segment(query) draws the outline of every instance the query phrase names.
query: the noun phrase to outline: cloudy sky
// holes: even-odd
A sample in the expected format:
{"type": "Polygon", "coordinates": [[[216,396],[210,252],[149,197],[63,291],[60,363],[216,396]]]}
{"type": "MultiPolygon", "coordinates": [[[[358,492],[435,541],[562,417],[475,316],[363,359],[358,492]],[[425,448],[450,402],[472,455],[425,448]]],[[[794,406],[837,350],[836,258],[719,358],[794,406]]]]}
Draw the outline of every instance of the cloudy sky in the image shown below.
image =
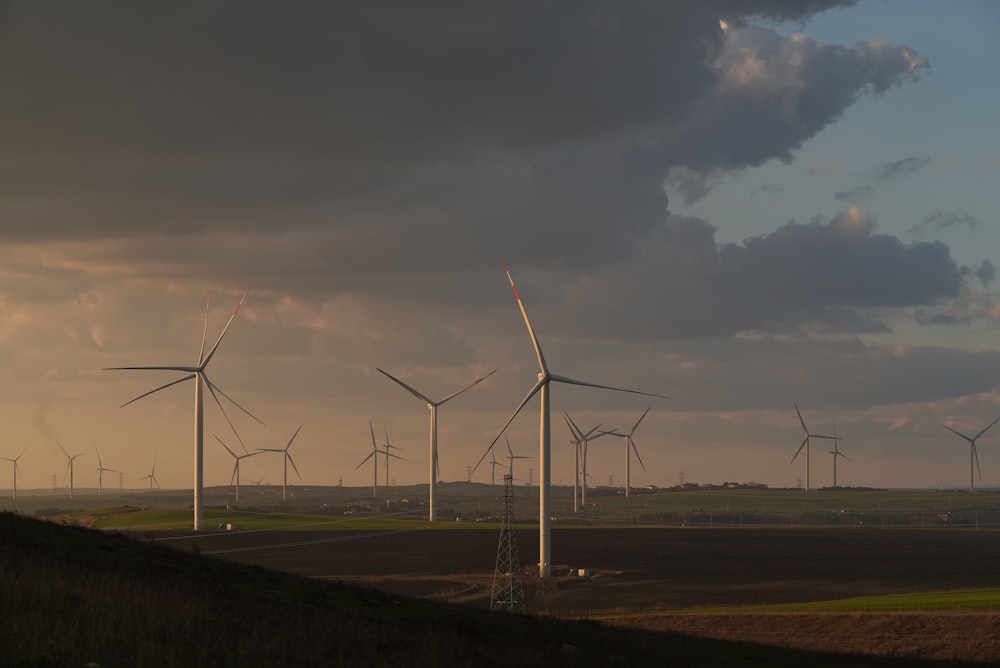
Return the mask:
{"type": "MultiPolygon", "coordinates": [[[[62,486],[66,463],[56,439],[78,459],[77,485],[96,485],[97,447],[105,466],[123,471],[125,487],[139,486],[157,455],[157,478],[164,487],[191,486],[193,385],[184,383],[122,408],[127,400],[180,376],[165,372],[112,372],[102,367],[196,363],[208,299],[210,345],[248,286],[253,288],[209,368],[212,380],[265,423],[228,411],[248,448],[279,447],[303,424],[291,451],[306,484],[368,485],[369,420],[402,449],[390,472],[397,484],[426,482],[428,410],[375,370],[383,368],[436,399],[497,368],[495,375],[440,409],[441,478],[463,480],[536,378],[537,362],[501,262],[508,262],[553,372],[589,381],[669,395],[669,401],[561,385],[553,388],[553,481],[571,485],[573,460],[563,410],[582,425],[628,428],[652,405],[635,436],[647,470],[633,466],[633,484],[750,481],[792,487],[805,478],[804,460],[789,463],[802,438],[793,403],[815,432],[843,435],[840,484],[897,487],[968,485],[969,447],[940,424],[974,434],[1000,415],[997,283],[1000,92],[994,87],[1000,7],[987,0],[947,3],[908,0],[627,3],[607,1],[281,3],[195,2],[4,2],[0,11],[0,398],[0,456],[23,455],[19,487],[62,486]]],[[[206,409],[206,484],[227,484],[233,461],[211,435],[237,445],[217,407],[206,409]]],[[[537,401],[531,402],[509,431],[523,481],[537,465],[537,401]]],[[[624,441],[609,437],[592,443],[589,468],[597,485],[624,480],[624,441]]],[[[999,427],[979,442],[984,484],[1000,484],[999,427]]],[[[280,457],[265,455],[245,462],[244,478],[280,482],[280,457]]],[[[819,442],[812,452],[812,486],[833,484],[829,444],[819,442]]],[[[0,486],[9,487],[9,464],[0,461],[0,486]]],[[[488,465],[472,478],[489,481],[488,465]]]]}

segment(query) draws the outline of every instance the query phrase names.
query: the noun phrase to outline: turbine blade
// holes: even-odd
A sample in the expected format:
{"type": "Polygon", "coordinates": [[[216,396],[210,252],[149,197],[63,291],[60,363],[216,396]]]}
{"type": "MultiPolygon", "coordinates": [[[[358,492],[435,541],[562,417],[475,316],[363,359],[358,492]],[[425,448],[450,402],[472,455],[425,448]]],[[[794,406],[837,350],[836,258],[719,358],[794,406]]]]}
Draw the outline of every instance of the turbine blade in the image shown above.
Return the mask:
{"type": "Polygon", "coordinates": [[[374,435],[374,432],[372,423],[370,420],[370,425],[371,437],[373,449],[375,451],[377,451],[377,447],[376,442],[374,435]]]}
{"type": "Polygon", "coordinates": [[[582,434],[583,440],[590,440],[593,434],[599,430],[598,429],[603,425],[599,424],[593,428],[585,434],[583,436],[582,434]]]}
{"type": "Polygon", "coordinates": [[[239,456],[224,443],[217,435],[213,433],[213,437],[235,458],[239,459],[239,456]]]}
{"type": "Polygon", "coordinates": [[[426,403],[433,405],[435,402],[404,382],[385,371],[379,368],[375,369],[395,382],[415,396],[426,403]]]}
{"type": "Polygon", "coordinates": [[[142,394],[119,406],[123,408],[129,405],[159,391],[189,380],[195,378],[196,374],[193,373],[173,381],[142,394]]]}
{"type": "Polygon", "coordinates": [[[982,480],[981,470],[978,458],[978,454],[974,439],[973,439],[971,448],[975,461],[977,469],[979,473],[980,480],[982,480]]]}
{"type": "Polygon", "coordinates": [[[651,405],[642,415],[637,421],[629,433],[632,434],[636,431],[639,425],[647,414],[651,408],[651,405]]]}
{"type": "Polygon", "coordinates": [[[362,466],[373,456],[374,456],[375,452],[373,452],[368,454],[355,468],[355,470],[356,470],[362,466]]]}
{"type": "Polygon", "coordinates": [[[568,384],[616,391],[660,398],[669,399],[670,397],[653,393],[622,388],[592,383],[554,374],[550,374],[551,380],[568,384]]]}
{"type": "Polygon", "coordinates": [[[300,431],[303,425],[301,423],[295,432],[289,440],[288,443],[284,449],[287,452],[300,431]]]}
{"type": "Polygon", "coordinates": [[[54,439],[57,445],[62,452],[68,457],[69,457],[68,452],[62,447],[60,442],[56,439],[54,439]]]}
{"type": "Polygon", "coordinates": [[[207,366],[216,352],[221,342],[239,311],[251,289],[248,288],[234,310],[229,320],[223,329],[218,338],[206,357],[200,362],[200,367],[203,368],[207,366]]]}
{"type": "Polygon", "coordinates": [[[498,433],[472,470],[473,474],[477,470],[479,466],[492,449],[496,443],[523,408],[538,391],[548,382],[548,378],[542,377],[535,383],[498,433]]]}
{"type": "Polygon", "coordinates": [[[292,465],[293,469],[295,472],[297,476],[301,478],[301,476],[294,462],[294,461],[289,452],[286,450],[285,454],[288,460],[292,465]]]}
{"type": "Polygon", "coordinates": [[[234,467],[230,482],[231,483],[228,484],[233,485],[234,481],[235,481],[239,466],[239,459],[237,459],[235,464],[234,467]]]}
{"type": "Polygon", "coordinates": [[[794,462],[798,455],[809,441],[809,436],[807,435],[793,457],[790,463],[794,463],[794,462]]]}
{"type": "Polygon", "coordinates": [[[941,426],[955,434],[959,436],[967,441],[971,441],[974,440],[962,433],[957,431],[949,426],[941,424],[941,426]]]}
{"type": "Polygon", "coordinates": [[[973,440],[977,440],[980,437],[1000,420],[999,416],[997,419],[992,422],[985,428],[975,436],[973,440]]]}
{"type": "Polygon", "coordinates": [[[540,369],[543,374],[548,374],[548,368],[543,355],[541,348],[526,311],[507,264],[503,262],[504,268],[526,325],[537,357],[540,369]]]}
{"type": "Polygon", "coordinates": [[[260,424],[263,425],[266,424],[256,416],[250,412],[224,392],[221,388],[213,383],[203,371],[202,376],[210,387],[215,391],[222,395],[229,402],[251,418],[260,424]]]}
{"type": "Polygon", "coordinates": [[[583,440],[583,435],[579,431],[577,427],[568,414],[564,412],[565,421],[573,436],[574,440],[578,443],[583,440]]]}
{"type": "Polygon", "coordinates": [[[645,472],[646,468],[640,456],[634,440],[630,438],[629,441],[631,445],[632,449],[636,456],[639,463],[645,472]]]}
{"type": "Polygon", "coordinates": [[[808,430],[805,424],[800,411],[798,410],[797,404],[793,403],[801,425],[805,433],[808,435],[808,430]]]}
{"type": "Polygon", "coordinates": [[[445,397],[437,402],[439,406],[454,398],[478,384],[498,371],[494,369],[482,377],[474,381],[465,387],[445,397]]]}
{"type": "Polygon", "coordinates": [[[201,367],[203,364],[209,319],[210,295],[206,300],[205,318],[204,323],[203,334],[200,351],[199,350],[198,363],[201,367]]]}
{"type": "Polygon", "coordinates": [[[209,393],[219,408],[241,446],[246,450],[246,446],[224,408],[216,393],[216,389],[210,381],[205,377],[206,386],[209,391],[209,393]]]}

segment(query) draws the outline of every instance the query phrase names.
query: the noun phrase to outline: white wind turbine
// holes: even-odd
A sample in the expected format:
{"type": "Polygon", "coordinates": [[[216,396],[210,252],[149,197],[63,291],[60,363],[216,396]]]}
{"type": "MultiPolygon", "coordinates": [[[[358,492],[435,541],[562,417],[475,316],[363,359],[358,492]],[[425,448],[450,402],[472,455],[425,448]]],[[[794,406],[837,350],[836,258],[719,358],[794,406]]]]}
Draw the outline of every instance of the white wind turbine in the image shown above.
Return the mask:
{"type": "MultiPolygon", "coordinates": [[[[390,479],[389,470],[389,456],[395,456],[390,453],[390,449],[402,450],[403,449],[390,443],[386,426],[384,422],[385,441],[384,446],[384,453],[386,457],[385,464],[385,486],[388,487],[390,479]]],[[[402,459],[404,458],[396,456],[398,458],[402,459]]]]}
{"type": "Polygon", "coordinates": [[[818,438],[837,441],[837,437],[810,433],[806,426],[799,410],[797,404],[793,404],[805,434],[805,438],[793,457],[790,463],[793,463],[804,447],[806,454],[806,483],[805,490],[810,491],[810,455],[809,446],[811,438],[818,438]]]}
{"type": "Polygon", "coordinates": [[[286,500],[287,476],[288,463],[291,463],[294,470],[297,476],[301,477],[294,462],[291,457],[289,449],[297,436],[303,425],[300,425],[294,433],[284,448],[258,448],[257,452],[276,452],[283,453],[284,468],[283,479],[282,501],[286,500]]]}
{"type": "Polygon", "coordinates": [[[599,424],[585,434],[578,427],[568,414],[564,412],[564,417],[573,437],[576,448],[576,468],[574,482],[574,513],[579,512],[578,499],[583,508],[586,508],[587,466],[587,456],[589,441],[614,432],[603,431],[594,436],[601,425],[599,424]],[[582,465],[582,485],[581,482],[581,463],[582,465]]]}
{"type": "Polygon", "coordinates": [[[76,455],[70,456],[66,450],[61,445],[58,441],[56,441],[57,445],[67,458],[68,462],[67,470],[65,475],[68,475],[70,484],[69,491],[70,489],[70,499],[73,499],[74,489],[74,471],[75,459],[87,453],[81,453],[76,455]]]}
{"type": "Polygon", "coordinates": [[[260,452],[246,453],[242,455],[238,455],[223,442],[217,435],[213,434],[216,439],[235,459],[235,463],[233,473],[231,477],[230,486],[235,479],[235,497],[234,504],[238,505],[239,501],[240,471],[240,464],[243,459],[260,454],[260,452]]]}
{"type": "Polygon", "coordinates": [[[508,267],[504,262],[504,268],[521,312],[534,348],[539,366],[538,379],[507,421],[474,468],[478,467],[503,433],[521,410],[535,394],[539,394],[540,401],[539,454],[539,571],[540,577],[551,577],[551,530],[550,521],[551,448],[550,408],[549,386],[552,381],[567,384],[598,388],[656,397],[667,398],[661,395],[591,383],[555,374],[549,370],[538,341],[508,267]]]}
{"type": "Polygon", "coordinates": [[[491,458],[490,462],[491,468],[491,485],[495,485],[495,471],[497,466],[502,466],[502,463],[496,460],[495,456],[495,452],[491,451],[491,458]]]}
{"type": "Polygon", "coordinates": [[[992,422],[975,436],[971,438],[960,432],[946,425],[941,425],[946,429],[966,440],[970,445],[970,493],[975,493],[974,482],[974,474],[973,464],[975,464],[975,468],[979,470],[980,479],[982,479],[981,472],[979,465],[978,454],[976,446],[976,441],[988,430],[1000,420],[1000,416],[992,422]]]}
{"type": "Polygon", "coordinates": [[[13,465],[13,476],[12,497],[12,501],[16,501],[16,487],[17,477],[19,470],[19,460],[30,446],[27,446],[21,454],[14,458],[0,457],[2,459],[11,462],[13,465]]]}
{"type": "MultiPolygon", "coordinates": [[[[837,461],[838,457],[842,457],[846,460],[851,461],[847,455],[839,451],[839,437],[834,436],[834,450],[828,452],[833,456],[833,485],[836,489],[838,485],[837,478],[837,461]]],[[[836,430],[834,430],[834,434],[836,434],[836,430]]]]}
{"type": "Polygon", "coordinates": [[[509,469],[509,473],[513,481],[514,475],[514,471],[513,466],[514,460],[519,459],[529,459],[529,456],[517,455],[513,453],[511,445],[508,439],[505,437],[506,444],[508,452],[509,469]]]}
{"type": "Polygon", "coordinates": [[[430,412],[429,461],[429,510],[428,517],[429,521],[435,521],[435,485],[439,474],[438,463],[438,442],[437,411],[438,407],[461,394],[484,380],[496,372],[496,369],[459,390],[452,393],[437,401],[431,399],[414,388],[378,367],[378,371],[399,385],[426,404],[430,412]]]}
{"type": "Polygon", "coordinates": [[[402,458],[388,451],[383,451],[379,450],[376,442],[372,423],[370,421],[370,428],[372,444],[372,451],[354,468],[357,470],[366,463],[369,459],[373,459],[373,496],[377,498],[377,489],[378,471],[377,462],[379,454],[387,457],[387,465],[389,457],[400,459],[402,458]]]}
{"type": "Polygon", "coordinates": [[[630,465],[631,455],[633,451],[644,471],[646,470],[637,449],[633,436],[639,425],[651,408],[651,405],[637,421],[631,430],[625,434],[618,433],[617,431],[603,432],[609,434],[625,438],[625,455],[626,462],[625,493],[626,498],[630,496],[630,465]]]}
{"type": "Polygon", "coordinates": [[[107,368],[103,370],[154,370],[183,372],[184,376],[138,396],[121,406],[124,407],[156,392],[191,379],[195,380],[194,443],[193,525],[193,530],[198,531],[202,529],[203,520],[204,415],[203,387],[207,387],[209,392],[236,436],[237,440],[242,441],[219,398],[219,394],[250,417],[262,424],[260,420],[236,402],[209,379],[206,370],[224,337],[249,293],[249,288],[244,294],[215,343],[206,355],[205,350],[208,323],[209,309],[207,303],[203,338],[197,364],[193,366],[143,366],[107,368]]]}
{"type": "Polygon", "coordinates": [[[119,472],[116,470],[104,467],[99,453],[99,449],[95,448],[97,455],[99,466],[98,464],[97,470],[99,474],[99,496],[102,496],[103,492],[103,472],[119,472]]]}
{"type": "Polygon", "coordinates": [[[149,480],[150,488],[150,492],[152,494],[154,483],[158,489],[160,486],[155,476],[155,469],[158,453],[154,453],[154,459],[150,474],[146,475],[141,478],[143,480],[149,480]]]}

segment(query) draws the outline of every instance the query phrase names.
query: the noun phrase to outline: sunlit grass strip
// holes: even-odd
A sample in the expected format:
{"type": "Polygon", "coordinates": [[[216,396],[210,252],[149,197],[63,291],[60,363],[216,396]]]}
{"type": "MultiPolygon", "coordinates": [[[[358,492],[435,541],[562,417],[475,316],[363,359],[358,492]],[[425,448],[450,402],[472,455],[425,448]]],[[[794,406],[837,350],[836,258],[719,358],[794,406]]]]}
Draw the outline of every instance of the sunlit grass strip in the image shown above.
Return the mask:
{"type": "MultiPolygon", "coordinates": [[[[684,615],[691,614],[744,614],[767,613],[848,612],[908,612],[931,611],[967,611],[1000,610],[1000,588],[902,594],[783,604],[710,607],[663,611],[642,614],[684,615]]],[[[607,615],[612,616],[630,616],[626,615],[607,615]]]]}

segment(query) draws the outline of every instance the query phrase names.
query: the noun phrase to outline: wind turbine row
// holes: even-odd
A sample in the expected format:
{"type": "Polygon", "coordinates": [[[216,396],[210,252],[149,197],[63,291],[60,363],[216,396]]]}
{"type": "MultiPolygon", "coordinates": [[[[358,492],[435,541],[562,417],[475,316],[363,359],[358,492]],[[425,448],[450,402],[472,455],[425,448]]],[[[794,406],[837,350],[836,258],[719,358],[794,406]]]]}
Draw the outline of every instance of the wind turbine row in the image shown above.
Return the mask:
{"type": "Polygon", "coordinates": [[[549,387],[552,382],[596,388],[662,398],[670,398],[662,395],[592,383],[552,373],[547,365],[538,340],[508,267],[504,262],[504,268],[530,337],[539,365],[538,379],[528,392],[479,460],[473,470],[477,469],[524,406],[538,393],[540,400],[539,454],[539,571],[540,577],[546,578],[551,576],[551,534],[550,517],[551,453],[551,432],[549,387]]]}
{"type": "Polygon", "coordinates": [[[373,496],[377,498],[378,468],[377,463],[379,454],[386,457],[386,466],[388,467],[388,458],[404,459],[390,452],[388,448],[385,450],[380,450],[376,443],[373,426],[370,421],[370,428],[372,447],[372,451],[354,468],[357,470],[366,463],[369,459],[373,459],[373,496]]]}

